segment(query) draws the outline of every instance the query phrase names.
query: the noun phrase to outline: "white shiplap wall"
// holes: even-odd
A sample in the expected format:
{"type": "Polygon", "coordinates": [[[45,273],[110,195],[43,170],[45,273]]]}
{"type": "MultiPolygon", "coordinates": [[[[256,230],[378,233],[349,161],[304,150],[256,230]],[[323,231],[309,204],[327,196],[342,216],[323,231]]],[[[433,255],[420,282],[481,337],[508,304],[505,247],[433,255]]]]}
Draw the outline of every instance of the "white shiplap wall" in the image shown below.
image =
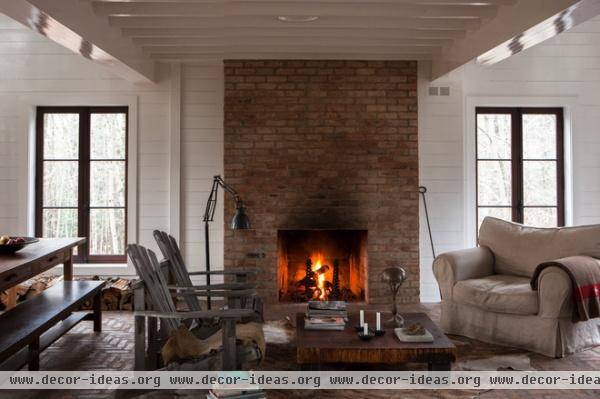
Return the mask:
{"type": "MultiPolygon", "coordinates": [[[[181,80],[182,96],[181,123],[181,165],[182,209],[181,216],[182,240],[186,262],[192,270],[203,270],[205,266],[205,244],[203,216],[207,200],[212,184],[212,177],[223,173],[224,142],[223,119],[224,74],[222,62],[213,64],[186,64],[182,66],[181,80]]],[[[211,269],[223,269],[224,224],[223,219],[223,202],[229,200],[220,189],[219,200],[214,222],[210,223],[211,269]]]]}
{"type": "Polygon", "coordinates": [[[107,70],[69,51],[0,14],[0,205],[0,233],[27,234],[26,180],[28,175],[27,128],[27,112],[24,108],[49,101],[58,106],[63,98],[66,105],[72,105],[74,98],[84,106],[88,100],[91,105],[98,105],[98,101],[107,105],[122,105],[123,100],[133,101],[137,108],[138,170],[138,239],[141,244],[155,248],[151,233],[154,228],[167,228],[168,222],[169,95],[170,87],[167,70],[159,71],[162,80],[156,85],[137,86],[120,79],[107,70]]]}
{"type": "Polygon", "coordinates": [[[482,68],[471,64],[465,67],[464,93],[471,97],[496,97],[496,101],[529,104],[532,98],[542,106],[546,103],[550,105],[559,104],[565,106],[570,114],[567,123],[571,126],[573,191],[572,224],[600,223],[600,109],[600,18],[595,18],[551,40],[511,58],[491,68],[482,68]]]}
{"type": "MultiPolygon", "coordinates": [[[[462,211],[464,182],[463,163],[463,120],[462,83],[459,76],[455,73],[435,83],[435,87],[450,87],[450,96],[428,96],[430,64],[426,63],[419,63],[419,165],[420,185],[427,187],[426,197],[436,254],[462,248],[464,244],[464,224],[462,211]]],[[[431,267],[433,260],[432,252],[422,198],[420,198],[420,280],[421,300],[425,302],[435,302],[439,300],[439,292],[431,267]]]]}

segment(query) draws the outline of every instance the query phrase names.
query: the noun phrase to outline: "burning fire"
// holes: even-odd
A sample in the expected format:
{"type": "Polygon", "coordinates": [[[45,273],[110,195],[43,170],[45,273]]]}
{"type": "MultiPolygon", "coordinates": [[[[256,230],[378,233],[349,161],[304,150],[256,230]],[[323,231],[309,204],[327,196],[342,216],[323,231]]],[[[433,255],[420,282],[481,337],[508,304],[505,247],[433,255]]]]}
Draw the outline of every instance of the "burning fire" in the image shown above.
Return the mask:
{"type": "MultiPolygon", "coordinates": [[[[321,293],[319,297],[320,300],[326,299],[325,278],[325,274],[322,270],[318,275],[317,285],[321,293]]],[[[320,252],[316,252],[318,253],[312,255],[311,258],[313,261],[312,267],[312,271],[315,272],[319,270],[322,266],[324,260],[323,256],[320,252]]]]}

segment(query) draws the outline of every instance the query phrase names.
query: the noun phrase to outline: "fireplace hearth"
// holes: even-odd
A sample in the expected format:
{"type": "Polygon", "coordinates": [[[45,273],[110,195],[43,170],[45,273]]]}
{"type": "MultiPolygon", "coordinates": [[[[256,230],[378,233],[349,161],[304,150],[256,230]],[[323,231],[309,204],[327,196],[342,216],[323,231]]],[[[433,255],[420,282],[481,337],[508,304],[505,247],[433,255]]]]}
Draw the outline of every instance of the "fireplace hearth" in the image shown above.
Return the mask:
{"type": "Polygon", "coordinates": [[[278,270],[279,298],[280,302],[303,302],[311,300],[327,300],[364,301],[366,296],[367,242],[367,230],[278,230],[278,270]]]}

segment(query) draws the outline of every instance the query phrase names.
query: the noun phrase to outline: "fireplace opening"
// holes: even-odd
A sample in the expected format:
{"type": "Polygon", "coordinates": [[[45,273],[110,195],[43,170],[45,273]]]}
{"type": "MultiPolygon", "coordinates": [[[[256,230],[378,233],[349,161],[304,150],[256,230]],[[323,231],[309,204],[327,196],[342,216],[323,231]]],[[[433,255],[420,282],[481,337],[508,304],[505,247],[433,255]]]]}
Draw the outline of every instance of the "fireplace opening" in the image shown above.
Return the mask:
{"type": "Polygon", "coordinates": [[[367,244],[367,230],[278,230],[278,248],[277,252],[279,297],[280,302],[305,302],[309,300],[325,300],[364,301],[366,294],[367,244]]]}

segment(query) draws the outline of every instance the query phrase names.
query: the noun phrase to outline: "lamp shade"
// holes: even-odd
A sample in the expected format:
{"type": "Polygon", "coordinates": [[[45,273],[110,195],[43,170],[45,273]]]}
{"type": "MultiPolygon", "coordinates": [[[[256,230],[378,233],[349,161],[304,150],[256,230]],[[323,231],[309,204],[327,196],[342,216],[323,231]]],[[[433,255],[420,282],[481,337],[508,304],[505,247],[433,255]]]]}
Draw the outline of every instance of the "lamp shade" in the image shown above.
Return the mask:
{"type": "Polygon", "coordinates": [[[251,227],[250,221],[245,211],[245,206],[241,205],[237,207],[231,223],[231,227],[233,230],[237,230],[250,229],[251,227]]]}

